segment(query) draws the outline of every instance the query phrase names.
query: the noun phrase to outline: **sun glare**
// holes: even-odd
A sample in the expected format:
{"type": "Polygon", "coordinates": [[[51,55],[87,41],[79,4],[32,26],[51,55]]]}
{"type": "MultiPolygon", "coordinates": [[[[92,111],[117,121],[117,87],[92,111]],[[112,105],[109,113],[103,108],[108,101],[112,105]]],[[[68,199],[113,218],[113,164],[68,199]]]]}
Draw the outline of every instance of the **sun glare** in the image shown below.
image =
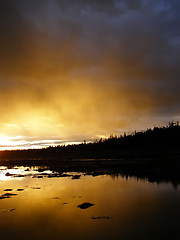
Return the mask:
{"type": "Polygon", "coordinates": [[[1,135],[0,140],[0,145],[3,146],[9,146],[13,145],[13,142],[10,137],[3,136],[3,138],[1,135]]]}
{"type": "Polygon", "coordinates": [[[20,141],[22,138],[21,136],[14,137],[4,136],[0,136],[0,149],[2,150],[11,149],[9,148],[14,147],[18,145],[19,145],[20,141]]]}

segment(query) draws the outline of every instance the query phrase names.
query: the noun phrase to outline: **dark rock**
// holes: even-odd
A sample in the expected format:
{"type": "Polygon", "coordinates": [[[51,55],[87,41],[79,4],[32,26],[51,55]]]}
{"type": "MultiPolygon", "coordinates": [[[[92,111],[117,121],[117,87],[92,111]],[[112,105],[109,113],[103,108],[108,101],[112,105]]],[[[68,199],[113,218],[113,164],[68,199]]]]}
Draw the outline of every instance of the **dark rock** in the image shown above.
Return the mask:
{"type": "Polygon", "coordinates": [[[11,197],[5,196],[0,196],[0,200],[9,198],[11,197]]]}
{"type": "Polygon", "coordinates": [[[12,211],[10,212],[17,210],[15,209],[11,209],[8,211],[12,211]]]}
{"type": "Polygon", "coordinates": [[[41,168],[40,168],[36,171],[40,172],[44,172],[45,170],[41,168]]]}
{"type": "Polygon", "coordinates": [[[15,196],[18,194],[10,193],[6,193],[0,196],[4,197],[8,197],[15,196]]]}
{"type": "Polygon", "coordinates": [[[27,175],[19,174],[14,174],[13,177],[21,178],[26,176],[27,175]]]}
{"type": "Polygon", "coordinates": [[[107,220],[111,218],[112,217],[106,216],[100,216],[98,217],[92,217],[93,220],[106,219],[107,219],[107,220]]]}
{"type": "Polygon", "coordinates": [[[71,177],[73,178],[71,179],[80,179],[81,175],[75,175],[71,177]]]}
{"type": "Polygon", "coordinates": [[[13,176],[15,174],[11,174],[8,172],[4,175],[7,176],[13,176]]]}
{"type": "Polygon", "coordinates": [[[86,209],[94,205],[94,204],[89,203],[85,202],[86,203],[83,203],[77,206],[78,208],[82,209],[86,209]]]}

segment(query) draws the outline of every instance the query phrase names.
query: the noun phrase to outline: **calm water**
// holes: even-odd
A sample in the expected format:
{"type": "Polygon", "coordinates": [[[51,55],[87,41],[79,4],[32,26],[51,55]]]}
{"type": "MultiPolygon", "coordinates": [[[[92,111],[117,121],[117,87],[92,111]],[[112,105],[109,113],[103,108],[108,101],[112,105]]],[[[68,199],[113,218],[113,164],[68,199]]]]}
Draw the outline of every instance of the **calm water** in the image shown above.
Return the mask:
{"type": "Polygon", "coordinates": [[[180,188],[174,189],[171,184],[162,184],[150,183],[145,180],[138,180],[135,178],[130,178],[126,179],[121,176],[115,177],[105,175],[95,177],[82,175],[73,177],[80,173],[71,173],[60,176],[48,170],[42,170],[39,172],[37,167],[31,168],[19,168],[7,169],[4,167],[0,167],[0,230],[1,238],[6,240],[11,239],[76,239],[98,239],[127,239],[131,240],[136,239],[179,239],[180,225],[180,188]],[[76,206],[86,203],[95,204],[88,208],[82,209],[76,206]]]}

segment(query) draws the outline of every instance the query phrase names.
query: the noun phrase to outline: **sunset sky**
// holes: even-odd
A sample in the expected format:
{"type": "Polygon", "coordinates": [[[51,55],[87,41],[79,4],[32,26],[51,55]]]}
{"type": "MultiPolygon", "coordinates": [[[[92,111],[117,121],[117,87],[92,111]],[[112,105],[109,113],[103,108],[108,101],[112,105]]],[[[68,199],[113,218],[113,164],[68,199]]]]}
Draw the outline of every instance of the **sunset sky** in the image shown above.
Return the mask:
{"type": "Polygon", "coordinates": [[[44,146],[76,142],[89,141],[112,134],[119,135],[125,131],[142,130],[157,125],[166,125],[170,120],[180,120],[180,0],[174,0],[27,0],[0,0],[0,149],[39,147],[44,146]]]}

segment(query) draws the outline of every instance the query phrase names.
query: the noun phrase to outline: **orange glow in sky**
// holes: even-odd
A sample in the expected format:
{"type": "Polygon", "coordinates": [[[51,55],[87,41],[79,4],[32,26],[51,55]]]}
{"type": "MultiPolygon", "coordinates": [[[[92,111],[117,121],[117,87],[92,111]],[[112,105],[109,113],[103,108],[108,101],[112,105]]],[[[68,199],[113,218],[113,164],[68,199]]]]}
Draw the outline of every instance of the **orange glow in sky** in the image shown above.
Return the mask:
{"type": "Polygon", "coordinates": [[[0,149],[15,147],[36,147],[72,142],[92,141],[101,136],[107,137],[111,134],[119,135],[124,132],[131,132],[135,130],[142,130],[156,125],[164,125],[173,120],[179,120],[180,115],[179,72],[180,53],[179,40],[179,23],[175,24],[178,18],[176,4],[170,2],[166,5],[147,1],[115,1],[92,1],[88,0],[82,1],[48,1],[43,2],[39,1],[2,1],[0,11],[1,20],[0,59],[0,149]]]}

